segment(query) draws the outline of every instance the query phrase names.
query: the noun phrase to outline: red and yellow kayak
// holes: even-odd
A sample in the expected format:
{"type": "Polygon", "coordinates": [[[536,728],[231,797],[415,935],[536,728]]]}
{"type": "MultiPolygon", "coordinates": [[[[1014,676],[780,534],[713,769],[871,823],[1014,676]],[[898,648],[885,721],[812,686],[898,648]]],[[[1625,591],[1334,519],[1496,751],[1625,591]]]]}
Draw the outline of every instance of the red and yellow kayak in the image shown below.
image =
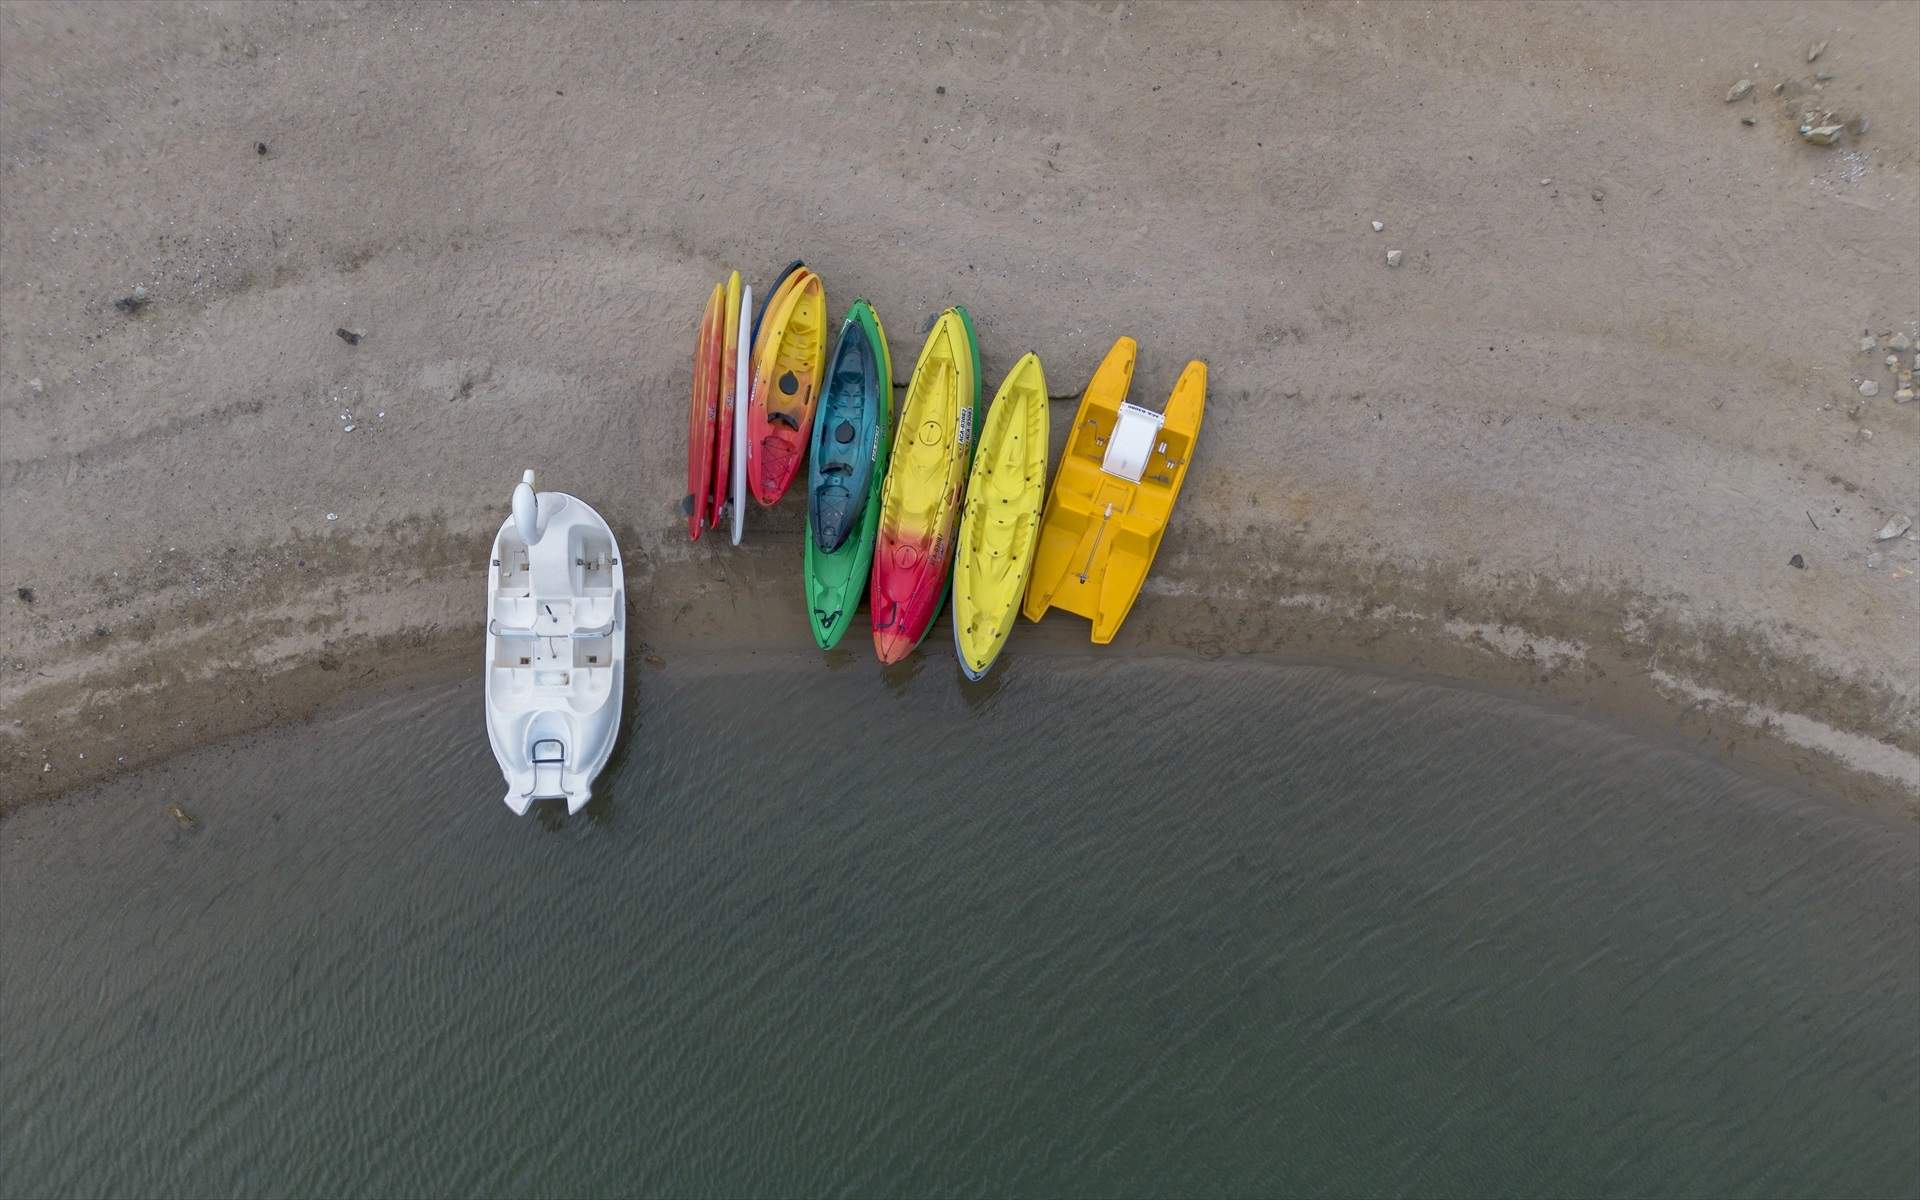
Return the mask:
{"type": "Polygon", "coordinates": [[[901,661],[923,640],[943,605],[950,583],[956,528],[968,478],[980,398],[980,370],[977,344],[964,309],[955,307],[942,314],[929,333],[905,395],[880,500],[880,520],[873,558],[869,603],[876,654],[883,664],[901,661]]]}
{"type": "Polygon", "coordinates": [[[689,420],[687,479],[688,533],[696,541],[708,523],[708,512],[712,499],[712,474],[715,455],[715,437],[721,384],[727,285],[715,285],[699,323],[693,367],[689,420]]]}
{"type": "Polygon", "coordinates": [[[717,526],[730,498],[730,472],[732,457],[733,430],[737,408],[735,363],[739,339],[742,280],[738,271],[732,271],[726,284],[721,351],[718,369],[720,380],[717,414],[713,438],[713,469],[711,475],[711,497],[708,512],[710,526],[717,526]]]}
{"type": "Polygon", "coordinates": [[[816,274],[802,267],[779,286],[756,338],[753,380],[747,413],[747,484],[757,503],[771,508],[786,492],[802,467],[824,370],[828,337],[824,285],[816,274]]]}

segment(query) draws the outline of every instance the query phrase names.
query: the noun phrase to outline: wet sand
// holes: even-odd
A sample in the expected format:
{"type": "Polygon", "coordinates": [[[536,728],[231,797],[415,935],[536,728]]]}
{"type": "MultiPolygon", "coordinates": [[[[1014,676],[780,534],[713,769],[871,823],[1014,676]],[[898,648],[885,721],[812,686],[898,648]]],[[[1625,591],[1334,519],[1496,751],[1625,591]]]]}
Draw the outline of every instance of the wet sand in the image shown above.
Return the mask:
{"type": "MultiPolygon", "coordinates": [[[[640,666],[699,648],[804,644],[797,497],[751,519],[749,547],[687,543],[680,511],[687,364],[701,300],[729,266],[762,283],[796,254],[823,273],[834,318],[862,294],[885,316],[903,380],[928,314],[961,302],[975,315],[990,383],[1030,347],[1043,356],[1061,417],[1115,335],[1141,339],[1135,398],[1158,405],[1187,357],[1208,359],[1213,387],[1202,441],[1154,577],[1112,653],[1258,654],[1365,663],[1513,686],[1684,735],[1835,797],[1912,809],[1920,795],[1920,542],[1872,540],[1892,513],[1920,516],[1920,405],[1903,404],[1861,333],[1917,335],[1920,9],[1880,5],[919,8],[277,5],[8,5],[0,19],[0,802],[10,808],[394,681],[474,671],[485,550],[520,468],[594,501],[623,537],[640,666]],[[1868,134],[1816,148],[1795,133],[1813,106],[1868,113],[1868,134]]],[[[1088,654],[1082,625],[1062,616],[1017,632],[1014,654],[1088,654]]],[[[877,673],[858,626],[835,662],[877,673]]]]}

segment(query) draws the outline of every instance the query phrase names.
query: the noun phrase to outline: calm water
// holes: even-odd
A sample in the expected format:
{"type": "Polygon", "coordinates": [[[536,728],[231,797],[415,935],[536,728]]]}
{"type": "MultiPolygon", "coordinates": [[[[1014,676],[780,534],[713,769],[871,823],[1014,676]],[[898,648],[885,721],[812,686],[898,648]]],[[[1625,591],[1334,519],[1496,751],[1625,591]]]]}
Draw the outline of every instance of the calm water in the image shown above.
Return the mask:
{"type": "Polygon", "coordinates": [[[885,685],[865,660],[828,671],[811,656],[676,661],[643,677],[644,710],[588,819],[515,820],[503,806],[473,684],[408,693],[318,724],[225,746],[0,825],[0,1194],[1273,1194],[1915,1194],[1920,1175],[1920,833],[1741,777],[1682,750],[1492,694],[1315,668],[1152,661],[1014,661],[988,690],[964,693],[939,653],[914,678],[885,685]],[[172,800],[201,819],[186,833],[161,811],[172,800]],[[716,749],[726,735],[752,746],[737,764],[716,749]]]}

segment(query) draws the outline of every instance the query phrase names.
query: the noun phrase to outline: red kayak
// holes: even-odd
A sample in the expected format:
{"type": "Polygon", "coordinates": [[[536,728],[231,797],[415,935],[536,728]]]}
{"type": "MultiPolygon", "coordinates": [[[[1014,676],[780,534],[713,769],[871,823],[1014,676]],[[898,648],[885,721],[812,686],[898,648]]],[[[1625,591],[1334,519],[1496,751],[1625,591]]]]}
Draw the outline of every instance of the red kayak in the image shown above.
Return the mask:
{"type": "Polygon", "coordinates": [[[708,510],[711,526],[719,526],[722,514],[730,500],[730,473],[733,450],[733,431],[736,414],[736,353],[739,340],[740,310],[742,299],[742,285],[739,271],[733,271],[727,281],[723,317],[723,333],[719,364],[720,381],[717,417],[713,435],[714,452],[710,503],[708,510]]]}

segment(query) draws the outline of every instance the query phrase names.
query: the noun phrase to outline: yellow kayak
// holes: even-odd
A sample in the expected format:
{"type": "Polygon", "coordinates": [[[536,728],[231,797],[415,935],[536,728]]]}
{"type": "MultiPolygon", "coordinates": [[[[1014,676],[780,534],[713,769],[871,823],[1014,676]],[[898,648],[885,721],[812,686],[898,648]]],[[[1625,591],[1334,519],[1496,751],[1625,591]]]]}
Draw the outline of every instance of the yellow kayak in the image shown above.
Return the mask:
{"type": "Polygon", "coordinates": [[[1036,622],[1053,606],[1091,619],[1093,643],[1109,644],[1132,607],[1159,547],[1197,439],[1205,405],[1207,370],[1204,361],[1190,361],[1179,378],[1163,414],[1125,403],[1137,352],[1135,340],[1124,336],[1115,343],[1084,392],[1048,502],[1023,612],[1036,622]]]}
{"type": "Polygon", "coordinates": [[[1030,352],[1015,364],[996,393],[978,440],[957,540],[953,587],[953,614],[956,651],[968,679],[983,679],[1006,643],[1031,572],[1045,492],[1049,434],[1048,394],[1041,361],[1030,352]]]}

